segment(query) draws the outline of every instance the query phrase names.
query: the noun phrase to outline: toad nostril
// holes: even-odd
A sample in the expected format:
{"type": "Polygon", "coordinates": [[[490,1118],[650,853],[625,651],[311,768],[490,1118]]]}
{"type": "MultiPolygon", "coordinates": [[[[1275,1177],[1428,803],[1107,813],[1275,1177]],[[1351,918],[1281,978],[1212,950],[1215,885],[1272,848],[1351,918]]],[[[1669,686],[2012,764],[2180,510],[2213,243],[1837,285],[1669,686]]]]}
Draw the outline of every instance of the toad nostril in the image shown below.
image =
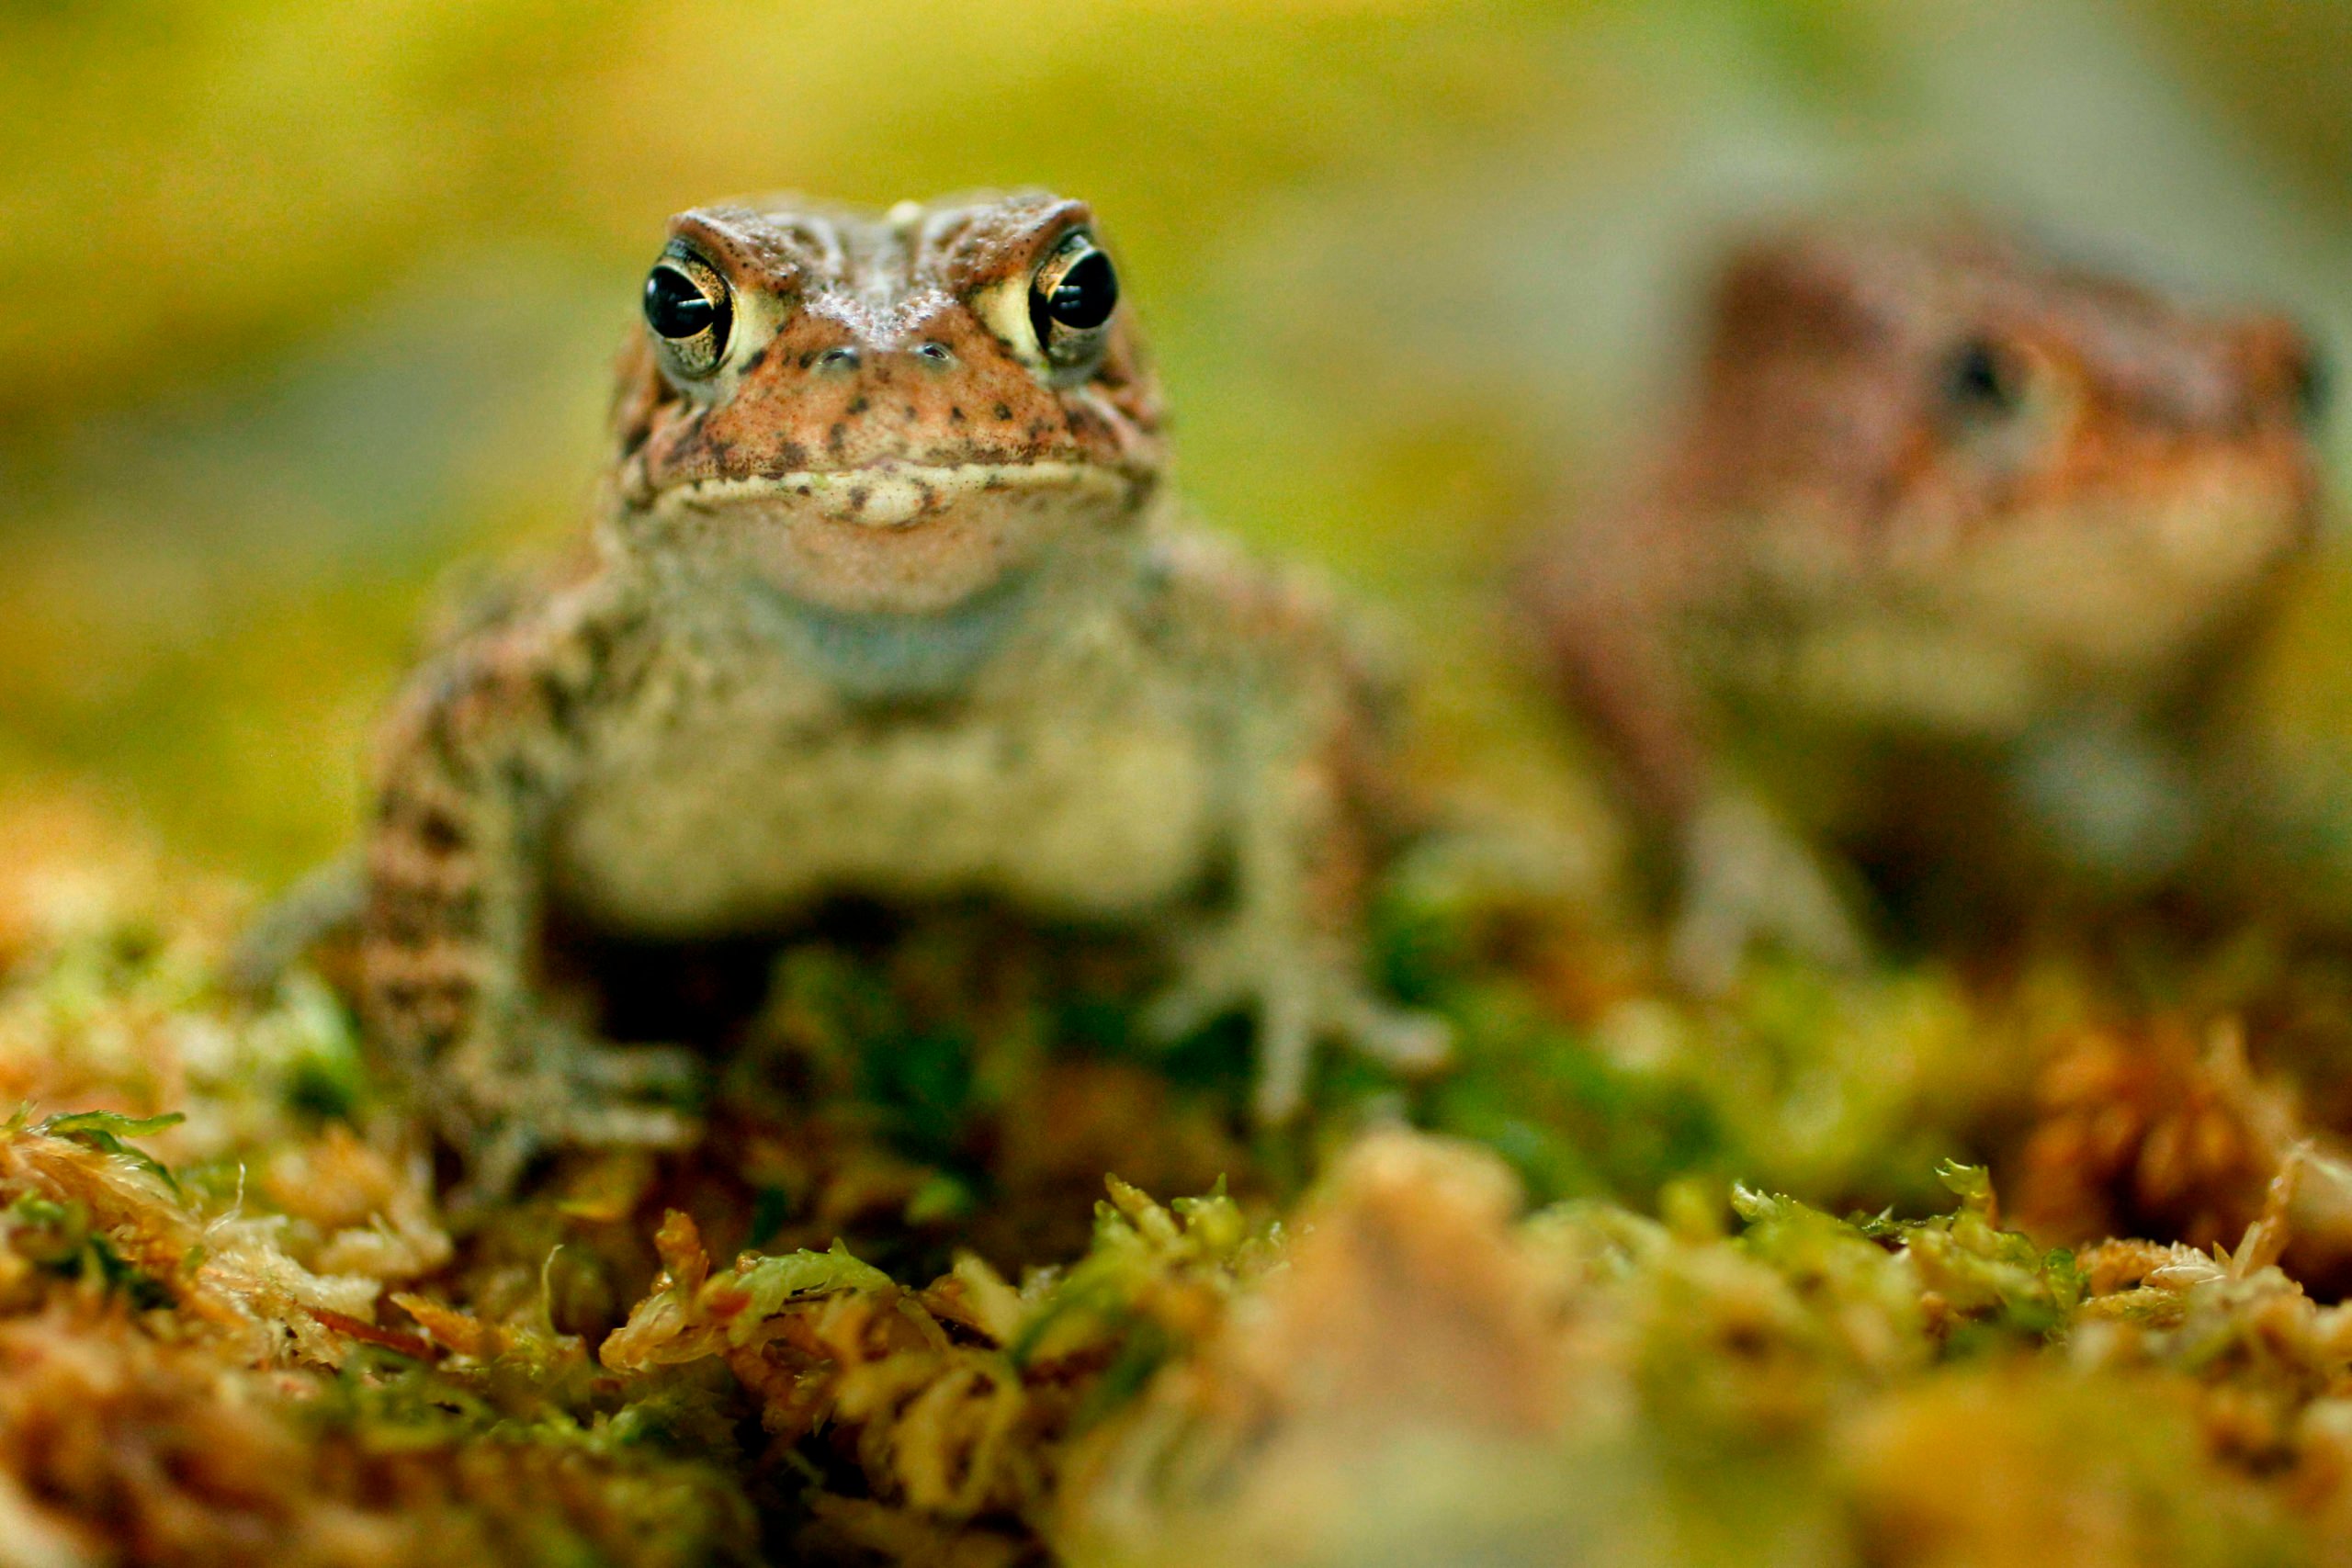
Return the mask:
{"type": "Polygon", "coordinates": [[[944,344],[934,341],[919,344],[913,351],[918,357],[926,362],[938,367],[952,365],[955,361],[955,355],[944,344]]]}
{"type": "Polygon", "coordinates": [[[839,346],[823,351],[816,360],[816,368],[825,371],[845,371],[856,368],[861,357],[857,349],[848,346],[839,346]]]}

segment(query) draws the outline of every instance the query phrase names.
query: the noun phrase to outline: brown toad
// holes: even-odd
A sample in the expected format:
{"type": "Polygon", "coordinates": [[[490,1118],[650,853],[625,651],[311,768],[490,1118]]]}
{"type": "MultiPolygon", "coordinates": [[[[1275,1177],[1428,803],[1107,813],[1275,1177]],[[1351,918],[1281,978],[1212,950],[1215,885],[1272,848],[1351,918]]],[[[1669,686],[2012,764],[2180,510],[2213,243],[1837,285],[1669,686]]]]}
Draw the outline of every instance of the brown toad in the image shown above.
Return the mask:
{"type": "Polygon", "coordinates": [[[1175,938],[1178,978],[1145,1012],[1147,1028],[1170,1035],[1231,1008],[1257,1015],[1260,1114],[1277,1119],[1295,1108],[1318,1037],[1418,1066],[1442,1055],[1442,1029],[1374,999],[1360,953],[1363,888],[1382,845],[1382,694],[1315,595],[1255,569],[1179,517],[1166,488],[1159,397],[1086,206],[1039,193],[901,204],[883,216],[777,197],[683,214],[644,288],[645,329],[625,354],[613,420],[614,458],[585,562],[459,637],[420,670],[386,728],[367,863],[361,964],[364,1021],[486,1188],[503,1184],[542,1146],[686,1140],[691,1120],[659,1101],[692,1067],[678,1051],[599,1043],[546,1004],[541,947],[557,927],[689,942],[773,931],[834,893],[906,901],[982,895],[1049,917],[1127,924],[1175,938]]]}
{"type": "Polygon", "coordinates": [[[1562,687],[1596,728],[1680,878],[1674,953],[1686,976],[1720,984],[1758,937],[1837,959],[1860,951],[1843,883],[1859,871],[1917,932],[1984,931],[2037,906],[2161,890],[2241,852],[2249,787],[2219,719],[2222,690],[2288,568],[2313,540],[2318,490],[2309,427],[2321,392],[2317,364],[2302,335],[2278,318],[2210,313],[1974,228],[1810,228],[1756,243],[1732,259],[1717,291],[1698,393],[1666,461],[1634,497],[1551,546],[1524,580],[1524,598],[1562,687]]]}

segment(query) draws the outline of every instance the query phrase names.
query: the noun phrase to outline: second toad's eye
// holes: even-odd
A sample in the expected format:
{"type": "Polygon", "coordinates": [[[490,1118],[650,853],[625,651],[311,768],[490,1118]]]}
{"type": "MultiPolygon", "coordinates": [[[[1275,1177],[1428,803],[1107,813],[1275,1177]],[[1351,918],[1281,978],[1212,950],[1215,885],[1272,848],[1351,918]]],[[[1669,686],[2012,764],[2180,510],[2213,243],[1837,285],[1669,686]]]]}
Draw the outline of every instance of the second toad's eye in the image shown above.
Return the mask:
{"type": "Polygon", "coordinates": [[[1042,265],[1033,278],[1029,300],[1030,321],[1039,348],[1050,364],[1069,369],[1086,363],[1100,352],[1119,298],[1117,276],[1109,258],[1082,230],[1069,234],[1042,265]]]}
{"type": "Polygon", "coordinates": [[[1941,374],[1940,393],[1948,408],[1966,419],[1996,419],[2018,412],[2025,400],[2027,372],[2017,357],[1988,338],[1977,337],[1961,344],[1945,361],[1941,374]]]}
{"type": "Polygon", "coordinates": [[[647,323],[662,343],[669,366],[678,375],[692,378],[710,375],[724,358],[731,323],[731,300],[723,277],[696,255],[675,250],[657,263],[644,285],[643,308],[647,323]]]}
{"type": "Polygon", "coordinates": [[[2315,429],[2325,422],[2332,400],[2333,387],[2329,365],[2317,352],[2308,351],[2297,357],[2290,377],[2290,395],[2298,421],[2307,429],[2315,429]]]}

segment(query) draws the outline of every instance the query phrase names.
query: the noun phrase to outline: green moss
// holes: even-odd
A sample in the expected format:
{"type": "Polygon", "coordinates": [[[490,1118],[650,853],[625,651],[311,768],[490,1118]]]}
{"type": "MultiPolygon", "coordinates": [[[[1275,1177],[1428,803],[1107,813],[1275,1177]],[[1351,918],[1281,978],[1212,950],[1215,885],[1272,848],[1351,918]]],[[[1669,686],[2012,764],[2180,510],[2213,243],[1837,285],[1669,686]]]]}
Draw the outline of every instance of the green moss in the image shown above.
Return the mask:
{"type": "MultiPolygon", "coordinates": [[[[114,1156],[155,1178],[176,1193],[180,1185],[171,1170],[153,1156],[126,1144],[128,1138],[152,1136],[186,1121],[185,1113],[170,1112],[148,1118],[134,1118],[109,1111],[95,1111],[51,1115],[29,1128],[34,1134],[64,1138],[114,1156]]],[[[14,1132],[22,1124],[21,1115],[7,1130],[14,1132]]]]}

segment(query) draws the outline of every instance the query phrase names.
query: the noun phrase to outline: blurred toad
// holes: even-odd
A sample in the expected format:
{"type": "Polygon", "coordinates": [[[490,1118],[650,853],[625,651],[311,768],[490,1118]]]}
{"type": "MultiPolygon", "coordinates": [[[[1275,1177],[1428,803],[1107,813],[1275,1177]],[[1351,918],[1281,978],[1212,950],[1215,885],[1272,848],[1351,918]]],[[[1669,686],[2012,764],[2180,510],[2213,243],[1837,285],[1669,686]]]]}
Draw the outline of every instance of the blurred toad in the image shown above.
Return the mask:
{"type": "Polygon", "coordinates": [[[2000,934],[2026,910],[2171,891],[2226,870],[2271,829],[2226,721],[2229,691],[2290,566],[2313,544],[2319,491],[2311,431],[2323,394],[2320,368],[2303,334],[2276,316],[2211,313],[1975,228],[1819,228],[1768,238],[1734,256],[1716,290],[1699,387],[1667,459],[1633,498],[1553,543],[1522,581],[1522,598],[1560,686],[1602,740],[1678,884],[1673,955],[1686,978],[1719,986],[1758,941],[1847,961],[1864,948],[1855,912],[1865,886],[1905,935],[2000,934]]]}

